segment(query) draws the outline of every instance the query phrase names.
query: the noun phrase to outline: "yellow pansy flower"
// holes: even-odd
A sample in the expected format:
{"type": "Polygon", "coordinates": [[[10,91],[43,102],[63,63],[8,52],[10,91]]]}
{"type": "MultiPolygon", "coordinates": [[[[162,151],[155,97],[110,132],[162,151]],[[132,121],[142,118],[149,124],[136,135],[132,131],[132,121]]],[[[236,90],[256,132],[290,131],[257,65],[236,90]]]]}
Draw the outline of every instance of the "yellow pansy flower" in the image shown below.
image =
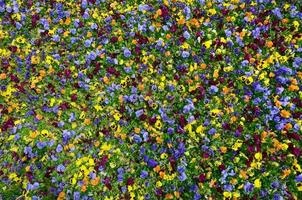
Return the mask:
{"type": "Polygon", "coordinates": [[[242,141],[241,140],[237,140],[236,142],[232,147],[233,150],[237,151],[239,147],[240,148],[242,145],[242,141]]]}
{"type": "Polygon", "coordinates": [[[204,45],[205,45],[207,49],[210,48],[211,44],[212,46],[212,42],[213,41],[209,40],[205,42],[204,41],[204,45]]]}
{"type": "Polygon", "coordinates": [[[258,160],[262,160],[262,154],[259,152],[258,151],[255,155],[255,158],[258,160]]]}
{"type": "Polygon", "coordinates": [[[215,15],[217,13],[215,9],[211,8],[213,9],[209,9],[208,12],[209,15],[215,15]]]}
{"type": "Polygon", "coordinates": [[[102,143],[101,150],[106,151],[110,150],[112,148],[111,144],[104,143],[103,145],[102,143]]]}
{"type": "Polygon", "coordinates": [[[156,183],[156,187],[158,187],[158,188],[162,186],[162,185],[161,181],[157,181],[156,183]]]}
{"type": "Polygon", "coordinates": [[[261,183],[260,179],[256,179],[254,182],[255,188],[261,188],[261,183]]]}
{"type": "Polygon", "coordinates": [[[225,191],[224,193],[223,191],[223,196],[226,198],[230,198],[232,195],[232,193],[227,191],[225,191]]]}

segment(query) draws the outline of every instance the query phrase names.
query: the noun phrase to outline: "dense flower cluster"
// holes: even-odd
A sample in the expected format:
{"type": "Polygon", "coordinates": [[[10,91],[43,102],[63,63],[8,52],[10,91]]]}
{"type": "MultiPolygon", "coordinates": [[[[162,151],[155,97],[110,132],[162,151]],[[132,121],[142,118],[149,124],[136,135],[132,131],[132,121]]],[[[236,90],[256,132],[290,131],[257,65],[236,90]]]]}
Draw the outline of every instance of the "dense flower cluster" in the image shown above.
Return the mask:
{"type": "Polygon", "coordinates": [[[302,140],[302,33],[301,29],[302,7],[299,1],[255,0],[161,0],[155,1],[65,0],[0,0],[0,197],[4,199],[75,199],[195,199],[302,199],[302,140]]]}

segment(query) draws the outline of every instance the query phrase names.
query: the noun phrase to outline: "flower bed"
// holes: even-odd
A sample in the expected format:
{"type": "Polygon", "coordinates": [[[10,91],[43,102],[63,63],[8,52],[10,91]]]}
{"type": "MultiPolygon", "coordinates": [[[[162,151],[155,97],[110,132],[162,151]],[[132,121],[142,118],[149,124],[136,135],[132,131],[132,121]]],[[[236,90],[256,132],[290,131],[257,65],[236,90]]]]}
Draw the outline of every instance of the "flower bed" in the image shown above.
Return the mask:
{"type": "Polygon", "coordinates": [[[302,8],[298,1],[253,0],[202,0],[124,1],[84,0],[80,1],[46,0],[0,0],[0,198],[11,199],[132,199],[302,199],[301,143],[302,121],[302,34],[301,30],[302,8]]]}

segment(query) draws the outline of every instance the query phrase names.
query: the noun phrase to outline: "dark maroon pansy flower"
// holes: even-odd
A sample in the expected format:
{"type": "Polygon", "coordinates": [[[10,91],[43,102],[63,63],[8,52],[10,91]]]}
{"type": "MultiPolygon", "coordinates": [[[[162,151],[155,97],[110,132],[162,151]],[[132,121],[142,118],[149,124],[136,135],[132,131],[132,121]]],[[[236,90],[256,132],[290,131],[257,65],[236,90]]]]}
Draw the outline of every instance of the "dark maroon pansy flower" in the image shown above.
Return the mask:
{"type": "Polygon", "coordinates": [[[177,31],[177,25],[175,24],[173,24],[170,29],[171,32],[174,33],[177,31]]]}
{"type": "Polygon", "coordinates": [[[149,123],[151,124],[155,124],[156,120],[156,118],[155,117],[151,117],[150,119],[149,117],[149,123]]]}
{"type": "Polygon", "coordinates": [[[135,49],[136,54],[140,54],[141,52],[141,50],[139,46],[136,46],[135,49]]]}
{"type": "Polygon", "coordinates": [[[105,70],[110,74],[114,74],[115,72],[115,68],[111,67],[109,67],[105,70]]]}
{"type": "Polygon", "coordinates": [[[134,183],[134,179],[132,178],[128,178],[126,184],[129,185],[133,185],[134,183]]]}
{"type": "Polygon", "coordinates": [[[72,94],[71,97],[71,101],[73,102],[77,101],[77,94],[72,94]]]}
{"type": "Polygon", "coordinates": [[[179,41],[181,44],[185,42],[186,40],[184,36],[180,36],[179,41]]]}
{"type": "Polygon", "coordinates": [[[248,146],[247,148],[248,152],[252,153],[252,151],[253,153],[255,149],[254,146],[248,146]]]}
{"type": "Polygon", "coordinates": [[[143,121],[147,119],[147,115],[146,114],[142,114],[139,118],[142,122],[143,121]]]}
{"type": "Polygon", "coordinates": [[[18,48],[15,46],[9,46],[8,48],[11,52],[15,53],[16,52],[18,48]]]}
{"type": "Polygon", "coordinates": [[[291,153],[295,155],[296,157],[300,157],[301,155],[301,150],[297,147],[293,147],[291,148],[290,149],[291,153]]]}
{"type": "Polygon", "coordinates": [[[225,130],[231,130],[231,128],[229,124],[227,123],[223,123],[222,126],[225,130]]]}
{"type": "Polygon", "coordinates": [[[65,68],[64,73],[66,77],[66,78],[70,78],[71,76],[71,70],[70,69],[66,69],[65,68]]]}
{"type": "Polygon", "coordinates": [[[296,119],[300,118],[300,117],[302,114],[302,112],[296,111],[298,112],[293,112],[292,115],[294,119],[296,119]]]}
{"type": "Polygon", "coordinates": [[[184,116],[185,115],[180,115],[179,120],[179,122],[182,128],[187,124],[187,122],[184,116]]]}
{"type": "Polygon", "coordinates": [[[161,6],[161,16],[164,17],[168,16],[169,15],[169,11],[167,7],[165,6],[161,6]]]}
{"type": "Polygon", "coordinates": [[[19,83],[20,80],[19,79],[16,75],[12,74],[11,73],[10,78],[11,80],[16,83],[19,83]]]}
{"type": "Polygon", "coordinates": [[[110,42],[112,43],[116,43],[118,40],[119,39],[115,36],[113,36],[112,38],[111,36],[110,42]]]}
{"type": "Polygon", "coordinates": [[[289,139],[294,139],[298,141],[302,140],[301,139],[301,136],[299,134],[295,133],[288,133],[287,136],[289,139]]]}
{"type": "Polygon", "coordinates": [[[32,15],[31,19],[32,27],[35,27],[37,25],[38,21],[40,18],[38,14],[33,14],[35,15],[32,15]]]}
{"type": "Polygon", "coordinates": [[[93,75],[94,77],[93,73],[90,73],[86,76],[90,79],[93,79],[93,75]]]}
{"type": "Polygon", "coordinates": [[[200,174],[199,177],[199,182],[204,183],[206,179],[206,175],[204,174],[200,174]]]}
{"type": "Polygon", "coordinates": [[[169,157],[169,161],[173,172],[174,171],[176,170],[176,161],[173,157],[169,157]]]}
{"type": "Polygon", "coordinates": [[[105,136],[109,136],[110,135],[110,131],[107,129],[103,129],[102,132],[105,136]]]}
{"type": "Polygon", "coordinates": [[[14,127],[15,123],[14,125],[14,119],[12,118],[10,118],[5,122],[4,123],[2,126],[2,131],[5,131],[9,129],[10,128],[14,127]]]}
{"type": "Polygon", "coordinates": [[[70,106],[68,102],[64,102],[60,104],[59,108],[64,111],[65,110],[69,109],[70,107],[70,106]]]}
{"type": "Polygon", "coordinates": [[[209,158],[210,155],[207,153],[203,153],[203,158],[209,158]]]}

